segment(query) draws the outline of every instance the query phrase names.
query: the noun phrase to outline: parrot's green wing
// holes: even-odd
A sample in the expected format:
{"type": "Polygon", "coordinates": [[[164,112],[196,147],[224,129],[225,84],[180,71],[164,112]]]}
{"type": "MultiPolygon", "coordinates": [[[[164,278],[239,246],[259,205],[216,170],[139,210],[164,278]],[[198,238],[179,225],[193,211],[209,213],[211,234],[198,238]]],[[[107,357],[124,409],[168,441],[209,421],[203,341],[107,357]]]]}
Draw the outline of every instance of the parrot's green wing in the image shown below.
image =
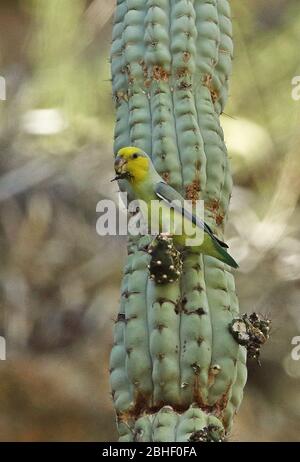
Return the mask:
{"type": "Polygon", "coordinates": [[[189,220],[207,233],[223,247],[228,248],[227,244],[217,238],[213,233],[211,229],[201,218],[197,217],[184,207],[184,198],[173,188],[166,183],[162,181],[155,184],[155,192],[158,198],[164,201],[168,206],[172,206],[176,211],[183,215],[187,219],[189,220]]]}

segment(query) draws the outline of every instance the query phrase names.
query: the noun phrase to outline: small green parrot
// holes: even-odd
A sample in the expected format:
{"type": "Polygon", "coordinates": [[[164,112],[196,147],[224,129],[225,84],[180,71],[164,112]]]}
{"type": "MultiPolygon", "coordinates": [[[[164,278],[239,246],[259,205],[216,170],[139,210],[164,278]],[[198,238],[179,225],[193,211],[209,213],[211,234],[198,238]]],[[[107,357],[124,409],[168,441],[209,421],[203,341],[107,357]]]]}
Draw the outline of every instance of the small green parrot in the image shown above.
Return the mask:
{"type": "Polygon", "coordinates": [[[193,243],[193,247],[202,253],[214,257],[232,267],[237,269],[238,265],[227,251],[228,246],[216,237],[208,225],[198,217],[190,211],[184,208],[184,198],[173,188],[164,181],[157,172],[150,158],[145,152],[138,148],[134,147],[124,147],[119,150],[116,157],[114,165],[116,176],[113,180],[125,179],[133,192],[137,200],[140,201],[142,214],[147,218],[149,224],[151,219],[150,212],[152,207],[160,207],[160,211],[154,214],[159,220],[158,226],[160,234],[163,230],[164,212],[168,218],[171,217],[171,225],[169,225],[174,244],[181,247],[187,247],[187,243],[191,236],[184,233],[186,226],[182,226],[183,222],[187,221],[191,230],[191,224],[202,231],[199,245],[193,243]],[[180,228],[184,232],[177,232],[180,228]]]}

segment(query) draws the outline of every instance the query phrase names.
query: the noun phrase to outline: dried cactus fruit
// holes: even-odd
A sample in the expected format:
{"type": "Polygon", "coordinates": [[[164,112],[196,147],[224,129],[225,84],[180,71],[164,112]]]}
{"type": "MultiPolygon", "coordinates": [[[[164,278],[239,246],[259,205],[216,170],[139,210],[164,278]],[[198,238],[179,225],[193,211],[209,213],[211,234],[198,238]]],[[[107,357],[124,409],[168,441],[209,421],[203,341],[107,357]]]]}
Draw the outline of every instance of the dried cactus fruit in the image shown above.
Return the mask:
{"type": "Polygon", "coordinates": [[[230,325],[230,330],[235,339],[240,345],[247,346],[250,340],[250,336],[248,332],[247,325],[243,318],[235,318],[230,325]]]}
{"type": "Polygon", "coordinates": [[[221,427],[214,425],[208,425],[208,426],[203,428],[203,429],[197,431],[192,434],[189,439],[189,442],[222,442],[225,440],[225,436],[224,431],[221,427]]]}
{"type": "Polygon", "coordinates": [[[249,315],[245,314],[240,317],[234,319],[229,326],[230,331],[237,342],[247,348],[247,354],[248,358],[255,359],[260,363],[259,359],[261,346],[265,344],[269,337],[270,327],[271,321],[254,312],[249,315]]]}

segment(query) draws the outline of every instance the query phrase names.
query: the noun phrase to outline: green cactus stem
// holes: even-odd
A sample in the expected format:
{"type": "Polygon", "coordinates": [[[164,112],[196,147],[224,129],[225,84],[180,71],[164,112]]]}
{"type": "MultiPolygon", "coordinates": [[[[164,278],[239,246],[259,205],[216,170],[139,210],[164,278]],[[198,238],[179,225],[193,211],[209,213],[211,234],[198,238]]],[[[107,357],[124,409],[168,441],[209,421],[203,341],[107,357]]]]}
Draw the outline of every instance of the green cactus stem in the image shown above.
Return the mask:
{"type": "MultiPolygon", "coordinates": [[[[230,431],[234,416],[240,405],[246,380],[246,348],[238,343],[228,328],[239,315],[238,303],[233,276],[228,266],[213,258],[190,250],[183,252],[182,261],[174,254],[167,241],[156,241],[150,254],[144,251],[152,238],[129,237],[128,254],[123,277],[119,315],[116,322],[110,362],[111,385],[120,441],[221,441],[230,431]]],[[[189,200],[204,199],[205,219],[216,235],[222,240],[232,186],[229,162],[219,117],[223,110],[227,97],[233,50],[229,2],[225,0],[118,0],[114,22],[111,61],[113,93],[116,108],[115,153],[122,147],[132,145],[141,148],[151,156],[157,170],[163,178],[189,200]]]]}

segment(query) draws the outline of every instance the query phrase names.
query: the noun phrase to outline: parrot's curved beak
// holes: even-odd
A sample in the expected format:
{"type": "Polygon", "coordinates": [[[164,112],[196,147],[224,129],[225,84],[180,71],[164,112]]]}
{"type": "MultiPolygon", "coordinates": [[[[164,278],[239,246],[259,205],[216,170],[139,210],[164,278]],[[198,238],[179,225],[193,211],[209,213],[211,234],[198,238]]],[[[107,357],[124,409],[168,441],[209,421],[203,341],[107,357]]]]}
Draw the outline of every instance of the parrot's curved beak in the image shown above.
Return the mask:
{"type": "Polygon", "coordinates": [[[116,176],[110,181],[114,181],[125,178],[128,176],[128,171],[127,173],[126,168],[127,160],[121,157],[117,156],[114,163],[114,167],[116,174],[116,176]]]}

